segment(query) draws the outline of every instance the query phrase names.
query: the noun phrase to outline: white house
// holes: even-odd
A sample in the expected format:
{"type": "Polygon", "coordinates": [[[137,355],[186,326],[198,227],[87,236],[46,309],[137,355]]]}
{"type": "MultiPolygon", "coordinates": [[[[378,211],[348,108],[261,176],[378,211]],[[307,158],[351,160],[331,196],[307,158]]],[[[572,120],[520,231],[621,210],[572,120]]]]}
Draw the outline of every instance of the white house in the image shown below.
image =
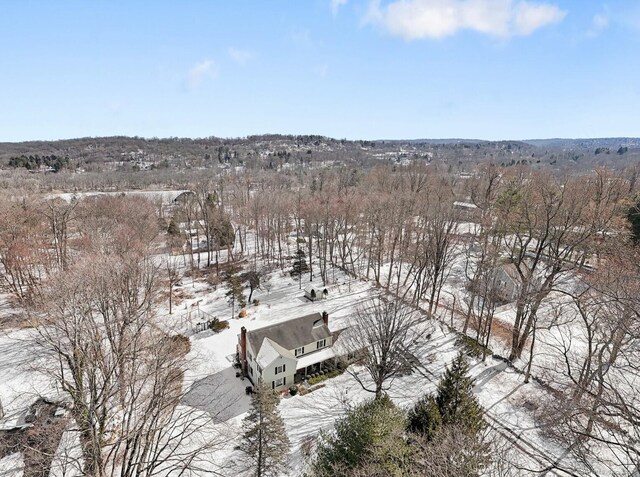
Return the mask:
{"type": "Polygon", "coordinates": [[[310,285],[305,288],[304,293],[305,291],[305,297],[311,301],[315,301],[325,299],[328,297],[328,289],[325,287],[317,287],[310,285]]]}
{"type": "Polygon", "coordinates": [[[334,341],[339,332],[332,333],[328,326],[328,314],[324,312],[308,315],[250,331],[243,327],[238,337],[237,355],[244,374],[254,385],[261,381],[275,390],[282,390],[299,381],[309,374],[320,370],[323,363],[328,362],[335,365],[336,354],[333,348],[334,341]]]}

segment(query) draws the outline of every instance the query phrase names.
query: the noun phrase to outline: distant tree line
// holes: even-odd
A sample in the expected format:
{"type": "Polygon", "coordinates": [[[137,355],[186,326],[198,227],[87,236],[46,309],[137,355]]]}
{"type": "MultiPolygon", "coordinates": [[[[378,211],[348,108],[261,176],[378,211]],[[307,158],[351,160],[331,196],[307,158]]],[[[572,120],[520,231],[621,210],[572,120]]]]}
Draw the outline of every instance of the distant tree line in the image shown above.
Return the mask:
{"type": "Polygon", "coordinates": [[[23,167],[29,170],[37,170],[44,166],[52,169],[55,173],[69,165],[69,159],[67,156],[63,157],[52,154],[52,155],[41,156],[37,154],[28,156],[24,155],[9,158],[9,165],[11,167],[18,168],[23,167]]]}

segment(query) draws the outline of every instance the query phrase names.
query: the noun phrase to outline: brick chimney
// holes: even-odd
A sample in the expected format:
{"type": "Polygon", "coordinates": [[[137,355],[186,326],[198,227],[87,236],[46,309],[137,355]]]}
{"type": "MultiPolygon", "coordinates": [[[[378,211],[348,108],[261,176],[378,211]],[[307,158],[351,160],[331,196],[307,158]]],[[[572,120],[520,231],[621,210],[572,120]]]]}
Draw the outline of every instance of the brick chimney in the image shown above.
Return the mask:
{"type": "Polygon", "coordinates": [[[240,361],[242,368],[242,370],[245,375],[247,374],[246,361],[246,328],[241,326],[240,343],[240,361]]]}
{"type": "Polygon", "coordinates": [[[322,319],[325,325],[328,326],[329,316],[327,312],[325,311],[323,311],[322,314],[322,319]]]}

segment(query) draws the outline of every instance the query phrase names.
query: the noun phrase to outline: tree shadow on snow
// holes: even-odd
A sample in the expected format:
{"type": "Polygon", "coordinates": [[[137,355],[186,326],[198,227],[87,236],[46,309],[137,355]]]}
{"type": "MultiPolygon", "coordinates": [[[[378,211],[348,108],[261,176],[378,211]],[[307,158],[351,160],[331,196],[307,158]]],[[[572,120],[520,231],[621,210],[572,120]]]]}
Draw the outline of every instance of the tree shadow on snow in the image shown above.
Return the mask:
{"type": "Polygon", "coordinates": [[[182,404],[207,412],[217,421],[223,422],[246,413],[250,407],[250,396],[245,394],[245,387],[252,385],[248,379],[242,380],[236,377],[236,369],[231,366],[221,371],[193,383],[183,398],[182,404]]]}

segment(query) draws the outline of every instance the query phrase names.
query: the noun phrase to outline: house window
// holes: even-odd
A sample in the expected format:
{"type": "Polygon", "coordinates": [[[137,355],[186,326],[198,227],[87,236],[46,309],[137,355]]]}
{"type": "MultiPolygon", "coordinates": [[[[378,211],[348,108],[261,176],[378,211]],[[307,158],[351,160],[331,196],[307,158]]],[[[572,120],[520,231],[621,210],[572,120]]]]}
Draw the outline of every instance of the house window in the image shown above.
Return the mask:
{"type": "Polygon", "coordinates": [[[295,355],[296,357],[300,355],[304,354],[304,347],[300,347],[295,350],[295,355]]]}
{"type": "Polygon", "coordinates": [[[253,368],[251,367],[249,367],[249,371],[251,375],[252,377],[253,375],[253,368]]]}
{"type": "Polygon", "coordinates": [[[282,366],[277,366],[275,372],[275,374],[279,374],[285,372],[286,370],[286,365],[283,364],[282,366]]]}
{"type": "Polygon", "coordinates": [[[247,353],[247,358],[249,362],[253,359],[252,358],[251,353],[247,353]]]}
{"type": "Polygon", "coordinates": [[[272,381],[272,389],[275,389],[275,387],[279,387],[285,385],[286,385],[286,377],[282,378],[280,378],[274,381],[272,381]]]}
{"type": "Polygon", "coordinates": [[[318,349],[322,348],[326,346],[326,339],[322,339],[322,340],[317,341],[317,349],[318,349]]]}
{"type": "Polygon", "coordinates": [[[257,369],[259,376],[262,376],[262,371],[263,371],[261,367],[259,366],[258,365],[257,369]]]}

